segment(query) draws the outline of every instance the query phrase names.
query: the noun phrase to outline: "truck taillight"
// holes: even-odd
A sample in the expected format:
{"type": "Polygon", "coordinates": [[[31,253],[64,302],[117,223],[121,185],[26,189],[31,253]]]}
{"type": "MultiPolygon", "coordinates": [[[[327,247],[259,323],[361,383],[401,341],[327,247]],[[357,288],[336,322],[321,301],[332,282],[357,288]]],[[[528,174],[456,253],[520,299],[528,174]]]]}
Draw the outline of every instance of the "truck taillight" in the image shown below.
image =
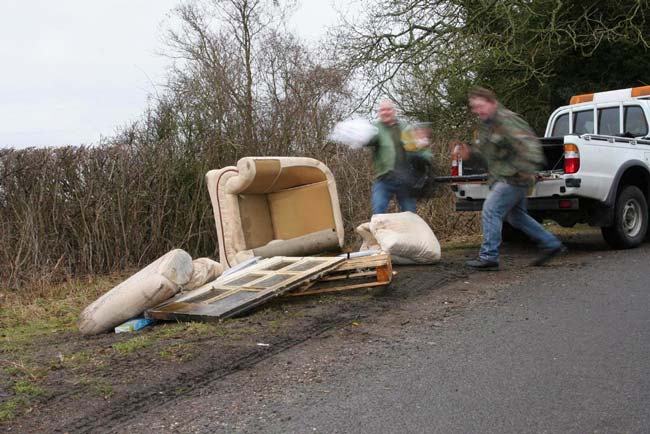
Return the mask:
{"type": "Polygon", "coordinates": [[[451,172],[451,176],[459,176],[458,157],[459,156],[455,155],[453,157],[452,155],[451,172]]]}
{"type": "Polygon", "coordinates": [[[569,174],[578,173],[580,166],[580,156],[578,147],[574,144],[564,144],[564,169],[565,173],[569,174]]]}
{"type": "Polygon", "coordinates": [[[457,144],[452,151],[451,168],[451,176],[458,176],[462,175],[462,159],[460,153],[460,148],[457,144]]]}

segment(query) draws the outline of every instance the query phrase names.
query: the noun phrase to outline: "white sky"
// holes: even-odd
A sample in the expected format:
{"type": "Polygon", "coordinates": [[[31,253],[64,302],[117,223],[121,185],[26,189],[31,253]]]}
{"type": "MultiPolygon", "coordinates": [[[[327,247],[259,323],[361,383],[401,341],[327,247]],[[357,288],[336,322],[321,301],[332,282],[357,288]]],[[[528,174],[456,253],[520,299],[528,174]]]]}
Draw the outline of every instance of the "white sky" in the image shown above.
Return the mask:
{"type": "MultiPolygon", "coordinates": [[[[170,12],[181,0],[0,0],[0,119],[0,147],[15,147],[97,143],[102,136],[112,136],[117,129],[138,119],[145,109],[147,98],[164,79],[167,59],[157,54],[164,49],[163,35],[166,24],[171,18],[170,12]]],[[[289,28],[311,42],[317,41],[325,33],[326,27],[335,23],[337,16],[332,3],[341,4],[336,0],[303,0],[289,22],[289,28]]]]}

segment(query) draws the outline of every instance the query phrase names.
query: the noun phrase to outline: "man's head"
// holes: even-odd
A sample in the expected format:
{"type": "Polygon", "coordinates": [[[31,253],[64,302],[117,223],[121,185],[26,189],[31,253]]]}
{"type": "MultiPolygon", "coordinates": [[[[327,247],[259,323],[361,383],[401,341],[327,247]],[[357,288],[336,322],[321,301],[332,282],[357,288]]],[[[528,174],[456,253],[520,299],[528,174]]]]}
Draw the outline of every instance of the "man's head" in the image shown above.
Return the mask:
{"type": "Polygon", "coordinates": [[[378,115],[381,122],[388,125],[393,125],[396,121],[396,110],[393,101],[386,99],[382,99],[379,103],[378,111],[378,115]]]}
{"type": "Polygon", "coordinates": [[[494,93],[488,89],[480,87],[475,87],[468,93],[469,105],[472,112],[483,121],[485,121],[492,118],[498,106],[498,102],[494,93]]]}

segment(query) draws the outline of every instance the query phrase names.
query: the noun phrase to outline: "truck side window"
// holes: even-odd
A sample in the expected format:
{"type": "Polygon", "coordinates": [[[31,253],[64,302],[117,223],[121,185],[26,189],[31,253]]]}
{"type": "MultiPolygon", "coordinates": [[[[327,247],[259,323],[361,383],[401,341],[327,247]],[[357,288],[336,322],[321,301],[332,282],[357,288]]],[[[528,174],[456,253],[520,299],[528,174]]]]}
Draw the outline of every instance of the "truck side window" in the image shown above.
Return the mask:
{"type": "Polygon", "coordinates": [[[594,133],[594,127],[593,110],[586,110],[574,112],[574,129],[573,133],[576,134],[594,133]]]}
{"type": "Polygon", "coordinates": [[[552,132],[552,136],[564,136],[570,134],[569,127],[569,113],[561,114],[556,120],[552,132]]]}
{"type": "Polygon", "coordinates": [[[642,108],[638,106],[628,106],[624,108],[624,134],[631,137],[645,137],[648,133],[647,123],[642,108]]]}
{"type": "Polygon", "coordinates": [[[609,107],[607,108],[598,109],[598,124],[599,134],[606,135],[616,136],[620,134],[619,127],[619,107],[609,107]]]}

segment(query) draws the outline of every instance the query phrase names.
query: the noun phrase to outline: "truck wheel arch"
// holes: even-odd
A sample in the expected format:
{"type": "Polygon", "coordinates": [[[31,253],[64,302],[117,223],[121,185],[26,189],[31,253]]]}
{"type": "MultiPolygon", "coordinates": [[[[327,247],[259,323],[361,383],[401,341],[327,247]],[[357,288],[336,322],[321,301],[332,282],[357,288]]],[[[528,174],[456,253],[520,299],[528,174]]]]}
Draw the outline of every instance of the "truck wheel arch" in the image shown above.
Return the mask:
{"type": "Polygon", "coordinates": [[[640,188],[644,194],[646,201],[650,202],[649,198],[650,188],[650,173],[644,163],[639,160],[629,160],[622,165],[618,170],[615,176],[604,204],[608,207],[614,207],[615,205],[618,194],[622,187],[629,185],[634,185],[640,188]],[[629,181],[633,179],[633,183],[629,181]]]}

